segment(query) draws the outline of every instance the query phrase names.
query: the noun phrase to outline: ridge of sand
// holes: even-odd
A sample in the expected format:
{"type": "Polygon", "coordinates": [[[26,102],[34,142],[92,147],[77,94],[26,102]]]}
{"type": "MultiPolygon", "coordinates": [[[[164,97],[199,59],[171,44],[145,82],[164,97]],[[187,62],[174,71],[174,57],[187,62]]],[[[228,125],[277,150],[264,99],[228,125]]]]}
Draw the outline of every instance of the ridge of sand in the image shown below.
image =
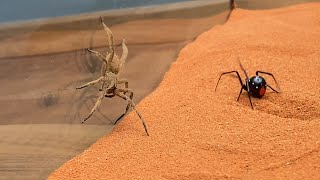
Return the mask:
{"type": "MultiPolygon", "coordinates": [[[[194,42],[183,48],[176,62],[173,64],[158,88],[150,95],[141,101],[138,106],[149,126],[150,137],[145,136],[141,123],[134,113],[130,113],[109,135],[102,138],[84,152],[66,163],[52,174],[48,179],[191,179],[271,179],[275,178],[296,179],[320,179],[320,161],[320,102],[320,83],[317,79],[320,75],[320,3],[310,3],[275,10],[253,11],[236,9],[227,23],[213,28],[199,36],[194,42]],[[221,72],[238,69],[237,57],[241,60],[250,75],[254,74],[255,70],[262,70],[274,73],[283,91],[279,95],[270,91],[261,100],[253,99],[256,110],[251,109],[246,95],[242,94],[239,102],[235,101],[240,89],[237,78],[230,76],[223,78],[217,92],[214,91],[215,84],[221,72]]],[[[267,78],[267,82],[274,85],[271,79],[267,78]]]]}

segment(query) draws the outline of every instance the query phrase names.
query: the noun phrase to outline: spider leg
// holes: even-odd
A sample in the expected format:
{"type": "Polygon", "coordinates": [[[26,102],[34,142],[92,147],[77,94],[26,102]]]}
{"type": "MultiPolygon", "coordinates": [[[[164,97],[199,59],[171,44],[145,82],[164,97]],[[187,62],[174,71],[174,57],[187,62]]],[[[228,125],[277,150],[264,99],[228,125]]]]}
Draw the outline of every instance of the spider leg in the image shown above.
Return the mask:
{"type": "Polygon", "coordinates": [[[118,84],[123,84],[124,83],[125,84],[125,88],[126,88],[130,87],[128,86],[128,82],[127,79],[120,79],[122,80],[118,80],[118,84]]]}
{"type": "Polygon", "coordinates": [[[238,72],[239,71],[228,71],[230,72],[225,72],[221,74],[216,85],[215,90],[216,92],[218,85],[218,84],[222,76],[226,74],[233,73],[235,72],[237,74],[241,87],[243,87],[243,85],[244,85],[238,72]]]}
{"type": "Polygon", "coordinates": [[[276,90],[269,85],[267,83],[267,87],[268,87],[272,90],[277,93],[278,93],[280,92],[276,90]]]}
{"type": "Polygon", "coordinates": [[[238,102],[241,94],[242,94],[243,88],[244,87],[241,87],[240,92],[238,96],[237,100],[238,102]]]}
{"type": "Polygon", "coordinates": [[[103,19],[104,18],[100,17],[100,21],[103,26],[104,29],[107,34],[108,38],[109,46],[110,51],[113,52],[114,52],[114,45],[113,34],[111,30],[107,27],[103,21],[103,19]]]}
{"type": "Polygon", "coordinates": [[[95,84],[102,81],[104,77],[101,77],[96,80],[94,80],[83,85],[79,87],[76,87],[76,89],[81,89],[95,84]]]}
{"type": "MultiPolygon", "coordinates": [[[[107,68],[106,70],[107,66],[106,68],[107,64],[105,63],[103,63],[101,69],[101,76],[105,76],[106,72],[107,68]]],[[[105,83],[104,83],[100,86],[102,87],[98,90],[101,91],[104,89],[105,83]]]]}
{"type": "Polygon", "coordinates": [[[90,113],[81,123],[82,124],[83,123],[90,118],[95,111],[100,105],[102,101],[105,96],[105,92],[101,92],[99,97],[96,102],[90,113]]]}
{"type": "Polygon", "coordinates": [[[118,89],[118,92],[117,90],[116,95],[128,101],[128,105],[130,105],[135,111],[141,120],[145,130],[146,133],[149,137],[148,129],[147,131],[147,126],[143,118],[139,112],[135,107],[135,104],[132,100],[132,99],[125,95],[120,92],[124,92],[126,91],[129,92],[130,90],[133,97],[133,92],[129,89],[118,89]]]}
{"type": "Polygon", "coordinates": [[[122,54],[119,61],[120,62],[119,67],[119,71],[121,71],[125,64],[128,56],[128,49],[125,43],[125,41],[123,38],[122,45],[122,54]]]}
{"type": "Polygon", "coordinates": [[[103,55],[96,51],[91,50],[87,48],[86,50],[91,53],[95,55],[97,58],[98,56],[98,60],[99,58],[102,62],[106,62],[107,63],[106,59],[103,55]]]}
{"type": "MultiPolygon", "coordinates": [[[[129,87],[128,82],[126,79],[120,79],[122,80],[118,80],[118,84],[123,84],[124,83],[125,84],[125,88],[128,88],[129,87]]],[[[126,94],[126,92],[123,93],[126,94]]]]}
{"type": "MultiPolygon", "coordinates": [[[[124,82],[124,87],[127,88],[129,88],[129,84],[128,80],[124,79],[122,79],[118,81],[118,84],[123,84],[124,82]]],[[[125,95],[127,92],[124,92],[125,95]]]]}
{"type": "Polygon", "coordinates": [[[272,89],[269,85],[268,88],[269,86],[272,90],[278,93],[281,92],[280,87],[273,74],[268,72],[258,71],[256,71],[256,75],[259,75],[259,73],[264,74],[271,76],[274,80],[276,84],[278,90],[275,90],[273,87],[272,89]]]}
{"type": "MultiPolygon", "coordinates": [[[[132,103],[128,102],[125,112],[126,113],[124,113],[116,120],[114,124],[115,124],[120,120],[129,112],[129,107],[130,109],[131,104],[132,103]]],[[[129,97],[132,102],[133,96],[133,91],[127,88],[125,89],[119,89],[119,91],[124,93],[124,96],[128,91],[130,94],[130,96],[129,97]]],[[[120,97],[123,98],[124,100],[128,100],[124,98],[124,97],[120,97]]]]}
{"type": "Polygon", "coordinates": [[[107,63],[102,63],[102,66],[100,72],[101,76],[104,76],[106,72],[107,68],[107,63]]]}
{"type": "Polygon", "coordinates": [[[109,64],[110,64],[110,63],[113,59],[115,55],[114,49],[113,51],[110,52],[112,53],[108,53],[106,57],[106,63],[109,64]]]}
{"type": "Polygon", "coordinates": [[[251,98],[250,93],[249,82],[249,78],[247,73],[244,67],[238,58],[239,64],[246,77],[246,83],[247,84],[243,85],[243,90],[244,88],[247,92],[250,103],[253,110],[254,110],[254,109],[251,98]]]}
{"type": "Polygon", "coordinates": [[[238,58],[239,64],[246,77],[246,79],[249,79],[248,75],[244,67],[238,58]]]}
{"type": "Polygon", "coordinates": [[[253,110],[254,110],[254,109],[251,99],[250,94],[249,83],[247,78],[246,81],[246,86],[245,84],[247,92],[250,103],[253,110]]]}

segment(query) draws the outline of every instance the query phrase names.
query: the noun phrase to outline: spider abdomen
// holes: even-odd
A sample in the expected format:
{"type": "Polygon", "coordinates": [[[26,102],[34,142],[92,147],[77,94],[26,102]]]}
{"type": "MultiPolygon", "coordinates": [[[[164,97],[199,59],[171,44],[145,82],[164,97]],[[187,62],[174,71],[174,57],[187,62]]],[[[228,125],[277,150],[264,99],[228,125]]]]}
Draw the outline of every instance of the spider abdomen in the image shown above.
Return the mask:
{"type": "Polygon", "coordinates": [[[249,86],[250,92],[252,95],[253,96],[258,98],[262,98],[264,95],[265,94],[267,85],[265,79],[263,77],[256,75],[258,76],[254,76],[249,79],[249,86]]]}

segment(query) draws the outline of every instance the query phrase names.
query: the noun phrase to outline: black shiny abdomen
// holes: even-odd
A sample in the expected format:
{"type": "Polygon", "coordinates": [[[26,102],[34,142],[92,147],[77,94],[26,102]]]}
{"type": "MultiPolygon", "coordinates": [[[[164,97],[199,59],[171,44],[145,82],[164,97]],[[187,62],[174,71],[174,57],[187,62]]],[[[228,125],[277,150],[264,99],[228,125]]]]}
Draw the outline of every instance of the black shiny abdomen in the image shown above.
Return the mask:
{"type": "Polygon", "coordinates": [[[251,95],[255,97],[260,98],[264,96],[266,90],[266,86],[267,86],[266,82],[264,78],[260,76],[254,76],[249,79],[249,87],[251,95]]]}

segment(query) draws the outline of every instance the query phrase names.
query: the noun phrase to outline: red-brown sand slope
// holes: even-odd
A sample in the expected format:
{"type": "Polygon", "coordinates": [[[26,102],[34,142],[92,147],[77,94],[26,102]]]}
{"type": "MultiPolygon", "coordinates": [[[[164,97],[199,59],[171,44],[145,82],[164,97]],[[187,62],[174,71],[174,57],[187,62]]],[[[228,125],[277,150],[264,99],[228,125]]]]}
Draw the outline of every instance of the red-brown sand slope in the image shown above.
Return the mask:
{"type": "MultiPolygon", "coordinates": [[[[140,121],[134,113],[129,114],[114,130],[111,134],[102,138],[83,153],[66,163],[52,174],[49,179],[205,179],[271,179],[275,178],[298,179],[320,179],[320,80],[320,3],[314,3],[273,10],[259,11],[250,11],[239,9],[234,11],[229,22],[224,25],[215,27],[199,36],[195,41],[184,48],[159,87],[138,105],[149,126],[150,137],[146,136],[140,121]],[[236,99],[240,89],[238,79],[232,75],[223,77],[217,92],[213,91],[221,71],[240,70],[237,59],[241,60],[250,75],[254,74],[256,70],[271,71],[278,80],[282,90],[279,95],[269,90],[263,99],[252,99],[256,110],[251,109],[247,96],[243,93],[238,103],[236,99]]],[[[271,78],[266,78],[270,85],[275,86],[271,78]]]]}

